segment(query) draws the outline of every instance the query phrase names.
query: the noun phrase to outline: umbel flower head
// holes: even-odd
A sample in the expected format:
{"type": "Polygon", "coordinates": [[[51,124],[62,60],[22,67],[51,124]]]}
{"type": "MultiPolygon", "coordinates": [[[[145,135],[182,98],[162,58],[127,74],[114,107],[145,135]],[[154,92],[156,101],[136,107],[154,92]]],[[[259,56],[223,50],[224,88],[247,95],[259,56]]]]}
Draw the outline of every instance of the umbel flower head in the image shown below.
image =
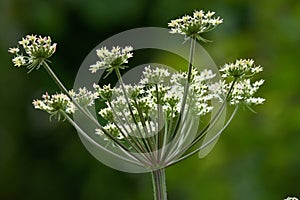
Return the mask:
{"type": "Polygon", "coordinates": [[[96,98],[97,99],[98,98],[98,94],[91,91],[88,91],[85,87],[83,88],[79,88],[79,89],[78,93],[74,92],[74,90],[70,90],[69,92],[69,96],[66,94],[61,93],[57,94],[50,95],[47,93],[43,95],[42,96],[42,100],[35,100],[32,102],[34,106],[34,108],[48,112],[50,115],[50,119],[55,118],[59,122],[62,118],[64,121],[66,115],[70,114],[74,114],[77,109],[73,102],[71,101],[76,101],[78,104],[84,108],[88,107],[93,105],[96,98]],[[72,99],[69,98],[70,95],[72,99]]]}
{"type": "Polygon", "coordinates": [[[42,95],[42,100],[34,100],[33,102],[34,108],[48,112],[50,114],[50,118],[51,120],[54,116],[59,122],[62,119],[64,119],[64,114],[71,114],[75,112],[75,107],[73,103],[70,100],[68,96],[62,93],[58,94],[54,94],[50,96],[47,92],[46,94],[42,95]]]}
{"type": "Polygon", "coordinates": [[[197,11],[198,10],[194,11],[193,16],[186,15],[180,18],[171,21],[168,25],[171,29],[170,33],[177,33],[185,35],[188,38],[192,37],[198,40],[199,41],[207,42],[210,41],[202,37],[202,34],[210,31],[214,29],[224,21],[219,17],[214,17],[215,13],[210,11],[206,12],[206,14],[203,10],[197,11]]]}
{"type": "Polygon", "coordinates": [[[96,64],[90,66],[90,70],[93,74],[94,73],[101,69],[106,69],[108,75],[114,70],[117,68],[122,69],[126,68],[127,67],[123,65],[128,63],[128,59],[132,57],[133,55],[132,50],[134,49],[130,46],[127,46],[123,48],[121,48],[118,46],[113,46],[111,50],[109,50],[105,47],[100,48],[96,51],[97,55],[100,59],[100,61],[97,61],[96,64]]]}
{"type": "Polygon", "coordinates": [[[230,78],[228,77],[237,78],[241,78],[250,77],[264,70],[262,68],[261,66],[255,66],[254,64],[254,60],[250,59],[240,59],[233,63],[225,64],[220,70],[221,73],[223,78],[230,78]]]}
{"type": "Polygon", "coordinates": [[[263,71],[263,67],[254,65],[254,60],[250,59],[239,59],[233,63],[229,63],[220,68],[221,77],[223,77],[223,80],[213,84],[211,86],[212,91],[214,96],[220,99],[228,101],[230,105],[236,105],[243,104],[247,106],[261,104],[266,100],[260,97],[254,97],[261,85],[263,85],[264,81],[263,79],[253,82],[252,83],[251,79],[254,75],[263,71]]]}
{"type": "Polygon", "coordinates": [[[84,86],[83,88],[79,88],[78,93],[76,93],[73,89],[69,91],[70,96],[75,99],[76,103],[77,101],[79,105],[85,108],[94,104],[95,99],[99,98],[98,97],[98,93],[95,93],[86,89],[84,86]]]}
{"type": "Polygon", "coordinates": [[[12,60],[14,66],[18,67],[25,66],[29,69],[28,73],[35,69],[37,69],[45,62],[49,62],[49,58],[53,55],[56,50],[56,43],[52,43],[51,39],[49,36],[45,37],[33,35],[27,35],[26,37],[22,38],[22,40],[18,42],[21,47],[14,47],[9,49],[8,52],[14,54],[15,56],[12,60]]]}

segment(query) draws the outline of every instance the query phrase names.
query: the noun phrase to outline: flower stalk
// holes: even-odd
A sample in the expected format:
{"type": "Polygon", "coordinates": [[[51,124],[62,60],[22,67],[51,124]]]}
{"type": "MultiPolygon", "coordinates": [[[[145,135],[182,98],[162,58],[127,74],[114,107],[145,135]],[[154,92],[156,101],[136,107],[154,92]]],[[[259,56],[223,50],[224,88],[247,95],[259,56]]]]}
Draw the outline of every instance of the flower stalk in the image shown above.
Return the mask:
{"type": "Polygon", "coordinates": [[[167,189],[166,184],[165,169],[163,168],[161,169],[155,170],[151,172],[153,188],[153,192],[154,200],[167,200],[167,189]]]}

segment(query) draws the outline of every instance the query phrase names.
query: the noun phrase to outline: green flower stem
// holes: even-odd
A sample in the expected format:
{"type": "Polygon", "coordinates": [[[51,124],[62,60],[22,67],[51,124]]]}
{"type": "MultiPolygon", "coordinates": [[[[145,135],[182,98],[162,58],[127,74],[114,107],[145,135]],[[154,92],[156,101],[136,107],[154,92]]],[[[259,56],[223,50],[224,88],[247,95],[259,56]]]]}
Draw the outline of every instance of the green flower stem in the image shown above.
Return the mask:
{"type": "Polygon", "coordinates": [[[44,68],[53,80],[64,93],[71,99],[74,104],[78,109],[80,111],[89,119],[98,127],[100,126],[99,122],[87,111],[81,106],[79,104],[70,94],[69,92],[61,82],[57,76],[55,74],[50,67],[47,62],[43,61],[42,65],[43,63],[44,68]]]}
{"type": "MultiPolygon", "coordinates": [[[[133,132],[133,130],[131,126],[128,128],[131,130],[127,130],[125,126],[124,125],[125,123],[129,124],[128,120],[125,116],[123,113],[123,115],[126,121],[126,122],[123,123],[122,121],[123,121],[116,112],[114,108],[114,107],[111,102],[108,102],[110,107],[111,107],[113,114],[119,119],[116,119],[122,122],[121,124],[122,128],[126,131],[127,136],[124,134],[121,128],[119,128],[118,124],[114,122],[114,123],[117,127],[122,135],[126,141],[136,152],[140,152],[144,150],[143,149],[140,145],[136,140],[137,140],[136,138],[132,137],[129,131],[133,132]]],[[[147,159],[146,156],[145,159],[147,159]]]]}
{"type": "Polygon", "coordinates": [[[163,168],[151,172],[152,178],[153,188],[154,196],[154,200],[167,200],[167,191],[166,184],[165,173],[165,169],[163,168]]]}
{"type": "MultiPolygon", "coordinates": [[[[198,133],[197,132],[197,137],[194,139],[192,143],[184,148],[178,148],[181,149],[179,154],[182,154],[195,145],[213,128],[221,116],[227,104],[228,99],[232,91],[234,86],[236,83],[237,79],[234,79],[232,82],[229,90],[224,101],[220,107],[217,113],[209,123],[198,133]]],[[[198,151],[203,149],[215,140],[218,138],[214,136],[213,139],[209,140],[206,144],[204,144],[192,152],[184,156],[177,161],[174,162],[176,163],[194,154],[198,151]]],[[[237,111],[238,107],[236,107],[225,126],[215,135],[220,135],[223,131],[229,124],[235,115],[236,111],[237,111]]],[[[174,158],[172,157],[171,156],[169,160],[167,160],[167,163],[174,158]]]]}
{"type": "MultiPolygon", "coordinates": [[[[136,108],[138,112],[139,117],[143,127],[144,132],[146,137],[142,139],[144,139],[148,141],[150,139],[146,138],[151,135],[150,134],[147,128],[147,126],[146,121],[140,108],[138,105],[137,101],[136,100],[135,98],[134,101],[134,102],[136,106],[136,108]]],[[[146,143],[148,143],[149,144],[150,152],[154,151],[153,144],[152,146],[150,141],[146,143]]]]}
{"type": "Polygon", "coordinates": [[[220,136],[224,130],[225,130],[232,120],[236,113],[238,109],[238,106],[236,106],[233,112],[230,117],[226,123],[217,133],[217,134],[204,144],[203,143],[200,147],[185,155],[176,160],[172,161],[172,159],[166,164],[168,167],[177,163],[193,155],[201,150],[203,150],[205,148],[220,136]]]}
{"type": "MultiPolygon", "coordinates": [[[[185,123],[183,124],[182,122],[179,126],[179,129],[182,133],[183,129],[185,133],[177,134],[175,135],[173,140],[172,142],[171,149],[169,149],[166,155],[164,160],[176,157],[176,155],[180,155],[178,152],[185,148],[182,146],[186,140],[188,135],[189,135],[189,131],[185,131],[190,129],[188,128],[182,129],[184,128],[183,126],[187,127],[191,127],[193,125],[194,119],[192,119],[190,118],[190,114],[187,114],[190,112],[191,106],[189,106],[187,108],[186,114],[183,116],[181,116],[181,121],[185,123]]],[[[188,145],[188,149],[190,146],[191,145],[188,145]]],[[[190,103],[188,104],[190,105],[190,103]]]]}
{"type": "MultiPolygon", "coordinates": [[[[207,134],[217,122],[222,115],[223,112],[227,104],[228,99],[232,91],[234,86],[236,83],[237,79],[234,79],[232,83],[224,101],[220,107],[218,111],[211,121],[197,134],[197,136],[192,143],[191,146],[195,145],[198,142],[207,134]]],[[[188,149],[184,149],[185,152],[188,149]]]]}
{"type": "Polygon", "coordinates": [[[193,63],[192,65],[195,50],[195,46],[196,42],[194,38],[195,37],[191,37],[190,39],[191,41],[190,50],[189,63],[188,70],[188,74],[186,86],[188,86],[191,80],[191,75],[192,69],[193,63]]]}
{"type": "Polygon", "coordinates": [[[155,136],[156,148],[157,152],[156,159],[157,163],[159,162],[160,158],[160,149],[162,146],[162,139],[161,137],[163,136],[162,132],[163,132],[162,128],[163,124],[162,122],[163,118],[162,115],[162,111],[160,103],[160,98],[158,89],[158,85],[156,83],[155,86],[156,90],[157,106],[157,132],[155,136]]]}
{"type": "Polygon", "coordinates": [[[189,63],[188,68],[187,81],[184,88],[184,92],[182,102],[180,113],[180,117],[178,119],[177,126],[179,125],[182,120],[183,115],[184,113],[184,109],[186,105],[187,98],[189,90],[189,87],[191,79],[192,70],[193,64],[192,65],[194,54],[195,48],[195,44],[196,42],[193,37],[190,38],[191,42],[190,49],[189,63]]]}
{"type": "Polygon", "coordinates": [[[184,114],[184,110],[189,90],[189,86],[191,79],[192,68],[193,64],[192,65],[194,54],[195,48],[195,44],[196,42],[193,37],[190,38],[191,42],[190,49],[189,63],[188,68],[187,81],[184,87],[184,90],[182,102],[180,113],[180,115],[176,123],[175,133],[177,131],[182,120],[183,114],[184,114]]]}
{"type": "MultiPolygon", "coordinates": [[[[140,129],[136,119],[133,113],[132,107],[129,100],[126,90],[124,86],[124,85],[121,74],[118,67],[116,67],[115,70],[117,76],[119,81],[120,81],[120,85],[123,91],[125,99],[128,105],[129,110],[134,122],[136,125],[138,131],[137,131],[142,139],[141,140],[143,144],[142,146],[146,148],[142,151],[145,151],[142,153],[147,153],[151,151],[150,145],[149,145],[147,141],[143,139],[143,135],[141,130],[140,129]]],[[[151,161],[151,158],[149,158],[149,161],[151,161]]],[[[137,141],[139,141],[138,139],[137,141]]]]}
{"type": "MultiPolygon", "coordinates": [[[[193,141],[190,146],[192,147],[193,146],[199,142],[214,126],[218,121],[222,115],[225,110],[225,108],[227,104],[227,103],[225,100],[220,107],[218,111],[214,116],[210,122],[199,132],[198,131],[197,136],[193,141]]],[[[186,147],[185,152],[187,149],[186,147]]]]}
{"type": "MultiPolygon", "coordinates": [[[[135,161],[126,158],[117,153],[113,152],[114,151],[109,151],[108,149],[94,141],[86,132],[81,129],[79,125],[70,118],[67,114],[63,112],[62,114],[75,129],[80,132],[83,137],[89,142],[105,152],[117,157],[125,161],[135,165],[138,166],[143,167],[140,160],[133,156],[129,155],[135,161]]],[[[125,151],[124,153],[127,155],[127,154],[125,151]]]]}
{"type": "MultiPolygon", "coordinates": [[[[193,59],[195,50],[195,46],[196,42],[193,36],[189,39],[191,40],[189,58],[188,72],[187,77],[187,81],[184,87],[184,91],[183,96],[181,107],[178,119],[176,121],[174,130],[171,134],[170,140],[171,138],[171,140],[176,137],[176,133],[182,126],[181,127],[181,122],[183,121],[185,104],[186,104],[188,94],[190,81],[191,81],[191,77],[193,64],[193,59]]],[[[173,148],[170,145],[167,150],[167,152],[170,152],[170,148],[171,148],[174,149],[174,145],[173,148]]],[[[165,159],[165,156],[163,156],[163,159],[165,159]]]]}

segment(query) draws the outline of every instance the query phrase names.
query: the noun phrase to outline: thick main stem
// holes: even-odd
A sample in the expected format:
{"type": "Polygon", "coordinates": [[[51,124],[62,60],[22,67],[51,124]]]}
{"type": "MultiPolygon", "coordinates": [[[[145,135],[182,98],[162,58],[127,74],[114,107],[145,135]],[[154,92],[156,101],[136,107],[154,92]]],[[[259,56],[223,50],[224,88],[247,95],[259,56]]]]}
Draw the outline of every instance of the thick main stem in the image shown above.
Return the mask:
{"type": "Polygon", "coordinates": [[[165,169],[163,168],[151,172],[152,177],[153,189],[154,196],[154,200],[167,200],[167,191],[166,186],[165,169]]]}
{"type": "Polygon", "coordinates": [[[187,77],[187,81],[184,88],[183,102],[182,104],[181,113],[183,113],[184,109],[188,94],[190,82],[191,82],[192,74],[193,63],[193,59],[195,51],[195,44],[196,42],[192,36],[191,39],[190,52],[189,61],[187,77]]]}

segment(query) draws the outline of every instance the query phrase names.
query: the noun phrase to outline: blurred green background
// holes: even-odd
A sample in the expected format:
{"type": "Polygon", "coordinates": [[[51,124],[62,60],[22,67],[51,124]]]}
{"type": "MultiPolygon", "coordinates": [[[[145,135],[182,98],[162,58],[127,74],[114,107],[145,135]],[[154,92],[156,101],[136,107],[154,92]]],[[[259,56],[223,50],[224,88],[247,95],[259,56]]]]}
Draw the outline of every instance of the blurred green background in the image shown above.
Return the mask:
{"type": "Polygon", "coordinates": [[[47,114],[33,109],[31,102],[33,98],[37,98],[45,91],[53,92],[58,89],[43,70],[26,75],[26,70],[13,67],[7,49],[15,45],[18,40],[26,34],[36,33],[51,36],[58,45],[58,49],[52,60],[53,69],[70,89],[78,69],[86,55],[100,42],[113,35],[129,29],[146,26],[165,27],[170,20],[182,15],[191,13],[196,9],[213,10],[224,19],[224,23],[208,36],[215,42],[204,46],[218,65],[240,58],[253,58],[264,67],[263,77],[266,81],[259,94],[268,100],[265,104],[255,108],[257,115],[242,109],[227,129],[212,152],[205,158],[200,160],[195,156],[167,169],[167,180],[169,199],[174,200],[224,200],[280,200],[290,195],[300,197],[300,69],[299,61],[300,51],[300,0],[262,0],[258,1],[218,0],[87,0],[0,0],[0,7],[0,92],[0,200],[62,199],[141,200],[152,200],[151,176],[144,174],[130,174],[116,171],[105,166],[93,158],[82,145],[76,131],[67,123],[49,123],[47,114]]]}

